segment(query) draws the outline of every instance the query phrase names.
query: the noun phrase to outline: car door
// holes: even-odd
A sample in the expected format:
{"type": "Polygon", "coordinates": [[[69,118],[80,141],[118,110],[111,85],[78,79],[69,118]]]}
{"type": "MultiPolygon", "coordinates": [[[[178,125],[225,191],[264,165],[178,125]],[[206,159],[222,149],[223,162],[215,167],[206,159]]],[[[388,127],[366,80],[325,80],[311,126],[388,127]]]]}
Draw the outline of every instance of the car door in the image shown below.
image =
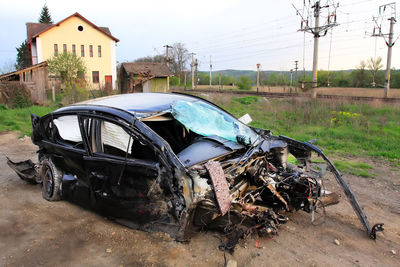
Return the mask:
{"type": "Polygon", "coordinates": [[[56,166],[65,173],[73,175],[84,180],[86,172],[82,164],[83,156],[86,152],[81,133],[77,114],[69,114],[56,114],[44,120],[43,125],[48,136],[42,142],[46,156],[51,157],[51,158],[56,166]]]}
{"type": "Polygon", "coordinates": [[[106,215],[118,218],[125,218],[133,220],[139,224],[153,220],[157,220],[157,215],[154,211],[154,205],[158,205],[154,199],[149,197],[150,193],[156,186],[159,173],[159,164],[156,159],[156,155],[151,145],[138,133],[124,123],[115,119],[98,116],[82,116],[83,125],[85,136],[89,151],[88,155],[83,158],[93,195],[92,200],[93,204],[98,211],[106,215]]]}

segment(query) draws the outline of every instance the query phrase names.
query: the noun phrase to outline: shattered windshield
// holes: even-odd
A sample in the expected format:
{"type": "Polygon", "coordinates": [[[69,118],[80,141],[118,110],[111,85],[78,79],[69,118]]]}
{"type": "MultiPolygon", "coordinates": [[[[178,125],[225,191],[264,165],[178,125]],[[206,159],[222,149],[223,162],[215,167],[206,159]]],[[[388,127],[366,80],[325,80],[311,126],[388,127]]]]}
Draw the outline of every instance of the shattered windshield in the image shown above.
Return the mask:
{"type": "Polygon", "coordinates": [[[252,144],[257,138],[257,134],[247,126],[225,112],[210,105],[204,102],[198,101],[194,102],[182,101],[176,101],[172,107],[172,114],[176,120],[177,120],[190,130],[202,136],[217,136],[237,143],[252,144]]]}

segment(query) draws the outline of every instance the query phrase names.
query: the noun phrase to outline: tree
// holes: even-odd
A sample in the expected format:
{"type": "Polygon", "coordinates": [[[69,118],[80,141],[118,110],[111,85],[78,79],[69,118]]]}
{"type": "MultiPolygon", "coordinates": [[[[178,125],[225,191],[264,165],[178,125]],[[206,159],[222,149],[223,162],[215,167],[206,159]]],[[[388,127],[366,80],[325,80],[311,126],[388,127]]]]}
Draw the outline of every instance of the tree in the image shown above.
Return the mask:
{"type": "MultiPolygon", "coordinates": [[[[235,77],[231,76],[223,75],[222,73],[221,78],[221,85],[233,85],[237,83],[237,79],[235,77]]],[[[212,77],[212,83],[215,85],[219,85],[220,79],[220,77],[218,73],[215,73],[212,77]]],[[[208,82],[207,83],[208,85],[208,82]]]]}
{"type": "Polygon", "coordinates": [[[199,80],[199,85],[209,85],[209,74],[201,72],[198,74],[199,80]]]}
{"type": "Polygon", "coordinates": [[[15,70],[15,65],[13,61],[12,60],[8,60],[4,62],[2,67],[0,67],[0,74],[4,74],[12,72],[15,70]]]}
{"type": "Polygon", "coordinates": [[[273,86],[277,86],[279,82],[279,77],[277,73],[270,73],[266,76],[268,77],[264,80],[264,84],[266,85],[273,86]]]}
{"type": "Polygon", "coordinates": [[[394,88],[400,88],[400,70],[395,71],[394,69],[391,73],[391,87],[394,88]]]}
{"type": "Polygon", "coordinates": [[[51,58],[47,60],[49,72],[61,78],[63,82],[69,85],[75,80],[77,80],[83,76],[83,78],[86,71],[86,66],[81,58],[71,53],[59,53],[58,55],[51,58]]]}
{"type": "MultiPolygon", "coordinates": [[[[332,85],[335,87],[347,87],[350,85],[349,82],[349,76],[346,72],[342,71],[336,71],[338,72],[334,72],[332,76],[332,85]]],[[[311,79],[311,76],[310,77],[311,79]]]]}
{"type": "Polygon", "coordinates": [[[328,77],[329,73],[327,71],[321,70],[318,73],[318,85],[322,87],[326,87],[328,84],[328,77]]]}
{"type": "Polygon", "coordinates": [[[240,76],[239,79],[238,84],[238,88],[242,90],[250,90],[251,88],[251,83],[252,83],[251,79],[247,76],[240,76]]]}
{"type": "Polygon", "coordinates": [[[19,46],[21,47],[17,48],[16,47],[17,53],[17,57],[15,67],[17,69],[22,69],[28,67],[32,65],[31,54],[30,48],[26,40],[19,46]]]}
{"type": "Polygon", "coordinates": [[[183,72],[186,68],[187,61],[189,60],[189,55],[188,51],[183,43],[178,42],[173,44],[173,48],[170,50],[169,59],[169,66],[174,75],[180,79],[181,79],[182,74],[183,72]]]}
{"type": "Polygon", "coordinates": [[[352,72],[353,79],[352,80],[352,85],[356,87],[366,87],[367,85],[367,80],[366,82],[367,77],[366,72],[366,68],[367,64],[362,60],[360,63],[360,65],[356,67],[356,70],[352,72]]]}
{"type": "Polygon", "coordinates": [[[165,56],[163,55],[156,55],[154,56],[148,56],[136,59],[136,60],[133,61],[135,62],[149,62],[160,63],[165,62],[165,56]]]}
{"type": "Polygon", "coordinates": [[[384,66],[381,63],[383,58],[379,57],[375,59],[374,58],[370,58],[368,61],[368,69],[372,75],[373,79],[372,86],[375,87],[376,85],[376,76],[377,72],[384,66]]]}
{"type": "Polygon", "coordinates": [[[40,16],[38,20],[39,23],[52,24],[53,24],[53,22],[48,8],[46,4],[45,4],[42,9],[40,16]]]}

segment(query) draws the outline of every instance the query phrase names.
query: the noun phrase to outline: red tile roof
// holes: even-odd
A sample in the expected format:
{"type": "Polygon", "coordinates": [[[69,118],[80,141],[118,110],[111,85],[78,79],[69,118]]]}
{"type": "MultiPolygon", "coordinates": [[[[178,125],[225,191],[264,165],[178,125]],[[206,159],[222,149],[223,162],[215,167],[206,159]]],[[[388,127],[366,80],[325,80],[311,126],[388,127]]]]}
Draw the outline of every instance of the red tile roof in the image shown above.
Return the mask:
{"type": "Polygon", "coordinates": [[[26,23],[27,31],[27,39],[28,43],[31,42],[32,38],[39,33],[44,31],[48,28],[52,26],[54,24],[36,23],[26,23]]]}
{"type": "Polygon", "coordinates": [[[106,27],[99,27],[94,24],[88,20],[78,13],[76,11],[76,13],[55,24],[32,23],[26,23],[27,27],[27,32],[28,42],[29,42],[34,38],[56,26],[58,26],[65,21],[73,17],[78,17],[99,31],[106,35],[112,39],[117,42],[119,42],[119,39],[118,39],[111,34],[110,30],[106,27]]]}

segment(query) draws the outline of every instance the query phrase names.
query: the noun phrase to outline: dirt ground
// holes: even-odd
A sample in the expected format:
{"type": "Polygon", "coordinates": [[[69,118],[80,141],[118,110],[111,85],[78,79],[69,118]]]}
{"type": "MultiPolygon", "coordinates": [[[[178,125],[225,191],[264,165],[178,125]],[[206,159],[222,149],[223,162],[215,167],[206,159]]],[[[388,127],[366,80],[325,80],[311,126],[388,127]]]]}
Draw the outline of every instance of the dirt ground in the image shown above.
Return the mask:
{"type": "MultiPolygon", "coordinates": [[[[18,134],[13,132],[0,133],[0,266],[156,266],[224,266],[224,253],[217,249],[220,242],[215,232],[203,232],[196,235],[187,243],[177,243],[164,233],[147,233],[126,228],[66,201],[50,202],[42,199],[39,185],[31,185],[19,179],[7,165],[4,158],[6,154],[13,160],[36,159],[35,148],[29,138],[17,139],[18,134]]],[[[255,236],[239,243],[233,256],[227,254],[227,259],[236,259],[238,266],[400,266],[400,169],[390,166],[383,162],[368,160],[377,176],[368,179],[346,175],[345,177],[358,197],[371,223],[385,222],[385,233],[379,233],[376,242],[367,238],[365,231],[337,184],[331,179],[325,183],[331,191],[341,192],[342,197],[339,205],[327,207],[325,223],[317,226],[311,225],[311,215],[303,212],[296,212],[290,215],[290,221],[279,229],[280,235],[270,240],[260,239],[255,236]],[[259,239],[259,249],[255,246],[259,239]],[[335,245],[335,238],[340,242],[335,245]]]]}

